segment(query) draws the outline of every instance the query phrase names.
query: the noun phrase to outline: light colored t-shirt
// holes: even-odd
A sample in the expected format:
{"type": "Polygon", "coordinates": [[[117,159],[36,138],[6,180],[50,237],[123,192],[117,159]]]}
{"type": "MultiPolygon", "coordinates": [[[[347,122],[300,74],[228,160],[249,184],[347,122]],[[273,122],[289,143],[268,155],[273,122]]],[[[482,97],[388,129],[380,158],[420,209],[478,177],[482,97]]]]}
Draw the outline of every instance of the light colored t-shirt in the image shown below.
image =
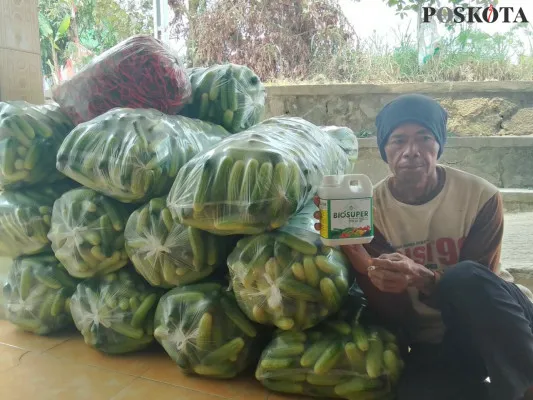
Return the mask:
{"type": "MultiPolygon", "coordinates": [[[[379,237],[369,245],[365,246],[372,256],[382,253],[383,241],[397,252],[402,253],[416,262],[430,269],[444,272],[463,259],[481,262],[494,270],[499,257],[501,239],[494,238],[485,243],[487,237],[486,232],[477,233],[479,229],[503,228],[501,217],[501,199],[498,189],[487,181],[474,175],[446,166],[441,166],[445,173],[445,182],[440,192],[433,199],[422,205],[409,205],[396,200],[390,191],[387,178],[377,184],[374,190],[374,225],[379,237]],[[477,255],[465,248],[465,240],[468,240],[468,248],[479,247],[482,253],[484,247],[491,261],[484,260],[482,255],[477,255]]],[[[412,342],[441,342],[444,330],[440,312],[428,304],[427,298],[411,287],[408,291],[413,311],[408,325],[412,342]]]]}

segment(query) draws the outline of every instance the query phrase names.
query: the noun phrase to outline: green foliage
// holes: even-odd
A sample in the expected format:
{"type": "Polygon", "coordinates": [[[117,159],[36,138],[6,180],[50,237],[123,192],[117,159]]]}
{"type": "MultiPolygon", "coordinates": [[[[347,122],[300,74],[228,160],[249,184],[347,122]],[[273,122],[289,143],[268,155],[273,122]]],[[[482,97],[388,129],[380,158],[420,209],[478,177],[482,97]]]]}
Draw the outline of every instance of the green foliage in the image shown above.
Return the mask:
{"type": "MultiPolygon", "coordinates": [[[[471,25],[456,32],[452,31],[441,38],[439,52],[423,66],[419,67],[417,43],[414,34],[396,32],[397,44],[393,47],[376,34],[358,41],[355,46],[350,45],[339,49],[332,54],[319,53],[311,59],[309,74],[303,79],[309,83],[355,82],[362,83],[437,82],[448,81],[522,80],[533,80],[533,30],[518,25],[509,32],[491,35],[475,29],[471,25]],[[531,44],[527,46],[518,39],[517,30],[531,35],[531,44]]],[[[297,80],[289,76],[278,75],[273,81],[277,83],[282,83],[297,80]]]]}
{"type": "Polygon", "coordinates": [[[55,36],[55,40],[57,40],[64,36],[67,32],[70,26],[71,19],[69,15],[65,15],[58,28],[55,36]]]}
{"type": "Polygon", "coordinates": [[[45,76],[57,75],[60,68],[70,57],[79,68],[92,58],[123,40],[133,35],[143,33],[150,34],[152,30],[152,0],[39,0],[39,25],[40,31],[42,68],[45,76]]]}
{"type": "Polygon", "coordinates": [[[86,0],[83,7],[78,12],[78,18],[84,29],[80,33],[80,40],[89,48],[98,54],[117,44],[119,42],[135,34],[144,33],[151,33],[152,28],[151,19],[151,11],[152,1],[143,1],[137,6],[135,1],[130,0],[120,2],[112,0],[86,0]]]}
{"type": "Polygon", "coordinates": [[[70,25],[70,14],[68,6],[65,2],[61,1],[47,0],[41,0],[39,4],[39,13],[38,17],[41,49],[41,64],[45,75],[50,75],[54,73],[54,69],[66,61],[66,58],[63,52],[67,45],[68,39],[66,34],[70,25]]]}

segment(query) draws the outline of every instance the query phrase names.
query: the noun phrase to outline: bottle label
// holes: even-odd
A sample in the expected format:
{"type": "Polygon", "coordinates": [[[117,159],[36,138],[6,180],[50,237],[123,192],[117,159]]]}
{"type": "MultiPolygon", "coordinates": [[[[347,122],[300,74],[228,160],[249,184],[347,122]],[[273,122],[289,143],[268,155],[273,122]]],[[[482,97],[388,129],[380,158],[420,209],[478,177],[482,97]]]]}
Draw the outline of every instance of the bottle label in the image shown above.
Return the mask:
{"type": "Polygon", "coordinates": [[[326,239],[342,239],[366,237],[370,237],[374,235],[373,222],[373,200],[371,196],[367,198],[349,199],[329,199],[327,200],[321,199],[320,207],[321,215],[321,236],[326,239]]]}

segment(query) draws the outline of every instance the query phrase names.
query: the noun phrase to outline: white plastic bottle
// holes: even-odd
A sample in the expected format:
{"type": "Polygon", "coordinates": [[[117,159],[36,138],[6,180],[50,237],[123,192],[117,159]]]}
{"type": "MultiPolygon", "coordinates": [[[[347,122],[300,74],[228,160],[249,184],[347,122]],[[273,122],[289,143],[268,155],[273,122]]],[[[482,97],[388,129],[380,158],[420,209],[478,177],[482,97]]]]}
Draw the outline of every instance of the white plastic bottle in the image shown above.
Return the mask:
{"type": "Polygon", "coordinates": [[[368,176],[360,174],[352,174],[348,175],[332,175],[324,176],[322,183],[317,192],[320,198],[321,226],[321,241],[328,246],[333,246],[357,244],[365,244],[371,242],[374,234],[373,223],[373,185],[368,176]]]}

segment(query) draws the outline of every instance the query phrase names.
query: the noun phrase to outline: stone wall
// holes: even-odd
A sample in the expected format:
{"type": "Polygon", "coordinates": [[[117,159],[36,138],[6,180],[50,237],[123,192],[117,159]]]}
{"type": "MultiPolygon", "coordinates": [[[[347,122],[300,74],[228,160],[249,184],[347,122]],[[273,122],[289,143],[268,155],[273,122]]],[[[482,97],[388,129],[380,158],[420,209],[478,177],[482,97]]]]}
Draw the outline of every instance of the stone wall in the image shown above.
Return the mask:
{"type": "Polygon", "coordinates": [[[266,116],[290,115],[303,117],[316,124],[348,126],[356,132],[375,132],[374,122],[376,115],[383,106],[400,94],[409,93],[422,93],[439,100],[449,113],[449,132],[455,136],[533,135],[533,81],[525,82],[467,82],[366,85],[354,84],[267,86],[267,94],[266,116]]]}
{"type": "MultiPolygon", "coordinates": [[[[509,136],[507,137],[489,137],[449,138],[446,148],[440,161],[444,164],[475,174],[486,179],[500,188],[516,188],[533,189],[533,136],[525,137],[509,136]]],[[[366,174],[376,183],[388,175],[388,166],[381,159],[375,138],[359,139],[359,158],[357,166],[357,171],[366,174]]]]}

